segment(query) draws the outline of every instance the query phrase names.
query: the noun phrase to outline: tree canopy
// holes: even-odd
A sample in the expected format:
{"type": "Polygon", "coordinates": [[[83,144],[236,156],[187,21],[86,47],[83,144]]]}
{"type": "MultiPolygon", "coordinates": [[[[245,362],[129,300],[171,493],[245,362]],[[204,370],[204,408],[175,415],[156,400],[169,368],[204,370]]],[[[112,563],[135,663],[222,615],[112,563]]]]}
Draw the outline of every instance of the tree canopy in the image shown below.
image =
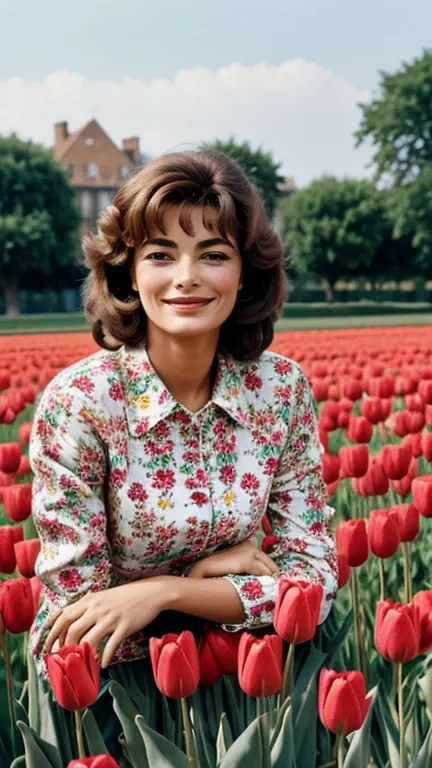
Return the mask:
{"type": "Polygon", "coordinates": [[[280,164],[276,163],[271,154],[260,149],[253,150],[248,142],[238,143],[233,137],[226,141],[218,140],[204,144],[202,148],[215,150],[224,153],[237,162],[248,177],[257,187],[264,201],[265,206],[268,216],[273,217],[279,196],[279,185],[284,179],[279,173],[280,164]]]}
{"type": "Polygon", "coordinates": [[[283,203],[283,240],[289,258],[299,274],[311,273],[320,278],[326,290],[328,299],[332,299],[333,288],[338,278],[365,275],[389,229],[384,193],[376,189],[373,183],[367,180],[337,179],[333,177],[324,177],[311,183],[306,187],[297,191],[283,203]]]}
{"type": "Polygon", "coordinates": [[[396,236],[413,232],[413,244],[419,248],[425,260],[429,260],[432,246],[432,218],[431,214],[432,190],[432,48],[424,51],[422,56],[409,63],[403,63],[399,71],[392,74],[382,72],[377,96],[368,104],[362,104],[362,120],[356,135],[358,145],[367,141],[371,142],[374,150],[373,159],[377,180],[392,188],[391,210],[396,236]]]}
{"type": "Polygon", "coordinates": [[[79,215],[74,203],[74,193],[69,183],[65,169],[55,161],[49,151],[31,142],[25,142],[14,136],[0,138],[0,288],[5,296],[8,314],[18,313],[17,291],[28,271],[36,271],[45,275],[72,262],[75,249],[79,215]]]}

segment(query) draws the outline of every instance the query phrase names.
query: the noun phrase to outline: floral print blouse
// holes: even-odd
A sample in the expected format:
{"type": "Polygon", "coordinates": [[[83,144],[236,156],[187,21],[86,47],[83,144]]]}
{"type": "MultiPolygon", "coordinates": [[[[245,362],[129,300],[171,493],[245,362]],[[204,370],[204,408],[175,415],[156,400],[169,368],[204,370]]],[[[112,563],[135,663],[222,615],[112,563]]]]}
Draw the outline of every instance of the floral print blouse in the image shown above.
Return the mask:
{"type": "MultiPolygon", "coordinates": [[[[210,402],[194,414],[174,399],[152,366],[145,348],[122,347],[118,352],[100,351],[60,372],[46,387],[36,410],[30,442],[30,461],[33,472],[33,518],[43,546],[35,568],[44,585],[43,599],[31,631],[31,650],[43,675],[42,647],[47,633],[46,621],[51,613],[89,592],[160,574],[186,575],[194,562],[219,549],[237,544],[257,533],[265,513],[277,541],[271,553],[283,576],[321,582],[324,592],[319,622],[326,618],[337,589],[337,564],[334,541],[329,525],[332,517],[321,472],[322,448],[318,439],[314,405],[307,379],[296,362],[266,350],[256,362],[240,363],[227,354],[217,353],[218,368],[210,402]]],[[[242,603],[245,617],[242,625],[224,625],[228,631],[271,625],[277,590],[277,577],[227,574],[242,603]]],[[[144,630],[121,644],[113,662],[137,659],[148,653],[144,630]]]]}

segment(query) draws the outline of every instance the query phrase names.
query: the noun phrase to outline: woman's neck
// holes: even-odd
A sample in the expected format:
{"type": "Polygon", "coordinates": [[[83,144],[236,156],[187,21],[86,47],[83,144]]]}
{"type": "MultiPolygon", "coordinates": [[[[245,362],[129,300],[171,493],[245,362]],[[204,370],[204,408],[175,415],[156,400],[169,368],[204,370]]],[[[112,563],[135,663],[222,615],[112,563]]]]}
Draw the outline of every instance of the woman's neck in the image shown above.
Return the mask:
{"type": "Polygon", "coordinates": [[[170,337],[163,342],[149,339],[147,345],[147,351],[150,362],[165,385],[175,399],[191,411],[198,411],[207,403],[211,396],[215,374],[215,368],[214,364],[217,346],[217,341],[209,342],[209,339],[178,339],[170,337]]]}

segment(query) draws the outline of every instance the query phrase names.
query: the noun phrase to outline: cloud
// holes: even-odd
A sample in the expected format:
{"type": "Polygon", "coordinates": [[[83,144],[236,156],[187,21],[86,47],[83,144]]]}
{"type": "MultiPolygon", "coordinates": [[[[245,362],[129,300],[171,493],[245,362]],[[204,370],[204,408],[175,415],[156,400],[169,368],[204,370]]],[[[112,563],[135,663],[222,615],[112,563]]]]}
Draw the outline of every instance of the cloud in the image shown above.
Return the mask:
{"type": "Polygon", "coordinates": [[[111,137],[118,143],[123,136],[140,135],[142,150],[152,156],[173,148],[197,146],[201,141],[234,136],[239,140],[248,139],[254,148],[260,146],[272,152],[275,159],[282,163],[283,174],[293,176],[299,186],[324,173],[356,176],[367,175],[366,166],[371,156],[366,148],[355,149],[353,135],[361,120],[358,102],[367,101],[371,94],[317,64],[295,58],[275,66],[264,63],[248,66],[234,63],[214,71],[201,67],[179,70],[173,79],[154,79],[149,82],[126,76],[117,81],[94,81],[76,72],[54,71],[39,83],[16,77],[0,82],[0,134],[14,133],[50,146],[53,141],[53,123],[67,119],[71,132],[93,117],[97,118],[111,137]]]}

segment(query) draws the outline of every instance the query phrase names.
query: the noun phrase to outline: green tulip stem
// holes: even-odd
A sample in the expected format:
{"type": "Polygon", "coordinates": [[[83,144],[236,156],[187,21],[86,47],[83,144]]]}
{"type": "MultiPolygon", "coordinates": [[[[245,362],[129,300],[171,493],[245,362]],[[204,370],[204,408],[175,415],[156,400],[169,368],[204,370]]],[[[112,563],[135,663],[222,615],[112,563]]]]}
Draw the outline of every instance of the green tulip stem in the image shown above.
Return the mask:
{"type": "Polygon", "coordinates": [[[81,711],[75,711],[75,718],[76,734],[78,750],[78,758],[85,758],[86,756],[82,723],[81,711]]]}
{"type": "Polygon", "coordinates": [[[339,730],[337,736],[336,744],[337,754],[337,768],[343,768],[344,762],[344,735],[343,730],[339,730]]]}
{"type": "Polygon", "coordinates": [[[185,739],[186,751],[189,768],[199,768],[196,753],[194,740],[186,698],[183,697],[180,699],[181,703],[181,707],[183,722],[185,739]]]}
{"type": "Polygon", "coordinates": [[[405,595],[405,602],[411,602],[413,598],[412,589],[412,583],[411,562],[410,555],[409,542],[403,542],[402,546],[403,550],[404,564],[404,573],[405,595]]]}
{"type": "Polygon", "coordinates": [[[287,697],[291,695],[291,674],[295,647],[294,643],[290,643],[289,648],[285,664],[283,676],[282,695],[282,704],[287,697]]]}
{"type": "Polygon", "coordinates": [[[351,570],[350,581],[351,597],[354,616],[354,626],[358,660],[358,667],[364,676],[367,684],[367,679],[366,675],[367,671],[365,642],[364,639],[364,632],[361,621],[358,591],[357,568],[354,566],[351,570]]]}
{"type": "Polygon", "coordinates": [[[380,589],[380,599],[381,601],[385,600],[385,578],[384,563],[382,559],[383,558],[378,558],[379,573],[380,589]]]}
{"type": "Polygon", "coordinates": [[[268,697],[262,697],[257,699],[257,705],[258,715],[260,718],[260,730],[262,754],[262,760],[261,764],[262,768],[271,768],[270,755],[270,732],[269,709],[269,702],[268,697]]]}
{"type": "Polygon", "coordinates": [[[9,712],[11,740],[13,756],[15,759],[16,755],[16,741],[15,737],[16,711],[14,693],[14,689],[12,671],[6,632],[0,633],[0,642],[4,659],[6,682],[7,695],[9,712]]]}
{"type": "Polygon", "coordinates": [[[403,689],[402,685],[403,671],[403,667],[402,663],[397,663],[397,676],[398,698],[398,708],[399,730],[399,741],[400,763],[400,768],[405,768],[405,752],[404,745],[405,739],[404,728],[403,705],[403,689]]]}

